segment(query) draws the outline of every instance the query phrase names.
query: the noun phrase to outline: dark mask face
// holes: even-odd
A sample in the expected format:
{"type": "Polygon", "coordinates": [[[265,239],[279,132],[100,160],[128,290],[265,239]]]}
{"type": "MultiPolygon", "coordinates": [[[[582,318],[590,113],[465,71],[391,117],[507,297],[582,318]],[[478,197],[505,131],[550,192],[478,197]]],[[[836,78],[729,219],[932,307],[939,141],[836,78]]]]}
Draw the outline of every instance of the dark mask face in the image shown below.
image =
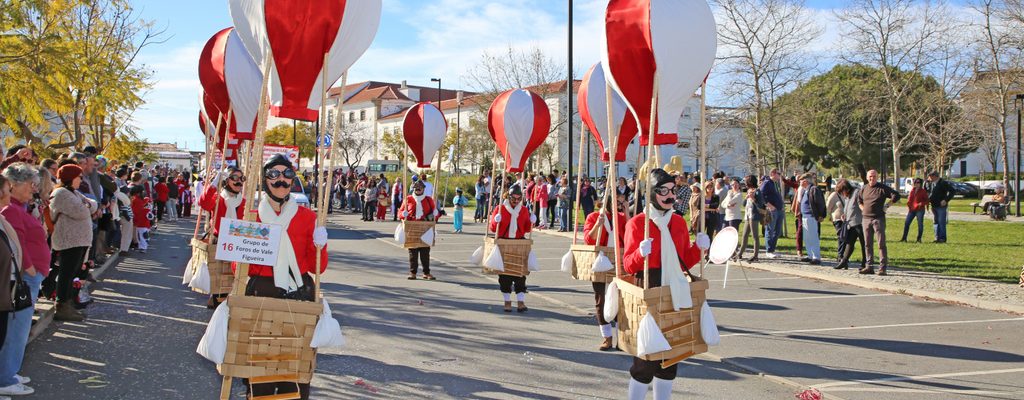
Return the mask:
{"type": "Polygon", "coordinates": [[[675,191],[675,182],[669,182],[656,187],[652,188],[651,202],[655,209],[662,211],[671,210],[676,200],[675,191]]]}
{"type": "Polygon", "coordinates": [[[513,207],[517,206],[521,201],[522,199],[522,195],[510,195],[509,198],[510,205],[513,207]]]}

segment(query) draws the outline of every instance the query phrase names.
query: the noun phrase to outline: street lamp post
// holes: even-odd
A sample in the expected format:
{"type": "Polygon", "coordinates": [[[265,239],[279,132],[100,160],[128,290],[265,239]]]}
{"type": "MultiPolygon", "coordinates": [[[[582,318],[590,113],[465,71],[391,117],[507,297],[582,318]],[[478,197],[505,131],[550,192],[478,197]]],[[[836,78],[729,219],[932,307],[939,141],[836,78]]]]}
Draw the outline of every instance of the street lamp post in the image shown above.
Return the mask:
{"type": "Polygon", "coordinates": [[[461,123],[461,107],[463,99],[464,94],[462,90],[458,90],[456,94],[457,106],[457,116],[456,120],[457,136],[455,145],[456,147],[454,162],[455,173],[459,174],[460,141],[461,123]]]}
{"type": "Polygon", "coordinates": [[[437,82],[438,86],[438,90],[436,98],[438,108],[440,109],[441,105],[441,79],[439,78],[431,78],[430,82],[437,82]]]}
{"type": "Polygon", "coordinates": [[[1016,163],[1014,193],[1016,208],[1016,216],[1021,218],[1021,202],[1020,198],[1021,190],[1021,179],[1020,175],[1021,165],[1021,145],[1022,133],[1021,122],[1022,109],[1024,106],[1024,93],[1020,93],[1015,96],[1014,103],[1017,114],[1017,130],[1016,153],[1016,163]]]}
{"type": "Polygon", "coordinates": [[[573,88],[574,84],[573,73],[573,0],[568,0],[567,5],[568,5],[567,48],[567,69],[567,80],[566,85],[567,109],[566,113],[567,127],[566,135],[567,139],[567,176],[571,181],[573,174],[572,167],[573,141],[573,88]]]}

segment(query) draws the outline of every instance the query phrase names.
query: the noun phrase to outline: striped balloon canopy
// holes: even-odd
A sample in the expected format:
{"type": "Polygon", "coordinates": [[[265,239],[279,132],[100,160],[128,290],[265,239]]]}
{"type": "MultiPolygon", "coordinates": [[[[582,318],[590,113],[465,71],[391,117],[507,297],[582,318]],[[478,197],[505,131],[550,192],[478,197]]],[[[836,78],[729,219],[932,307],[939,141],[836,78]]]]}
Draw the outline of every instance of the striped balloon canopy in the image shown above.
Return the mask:
{"type": "Polygon", "coordinates": [[[709,73],[715,59],[717,45],[716,24],[710,8],[705,0],[610,0],[605,15],[605,42],[602,48],[602,66],[612,87],[621,94],[631,112],[636,116],[639,125],[641,145],[648,145],[648,135],[651,130],[651,119],[655,118],[654,145],[675,144],[678,140],[678,122],[683,110],[697,88],[709,73]],[[656,100],[655,110],[652,110],[652,99],[656,100]]]}
{"type": "Polygon", "coordinates": [[[617,138],[615,161],[626,161],[626,151],[630,142],[636,137],[638,130],[635,118],[629,111],[625,102],[617,92],[611,90],[611,115],[608,114],[607,99],[608,92],[604,72],[601,63],[597,63],[588,70],[583,79],[578,94],[578,105],[582,120],[595,139],[601,152],[603,161],[610,161],[608,143],[610,143],[609,126],[609,117],[611,120],[612,128],[617,138]]]}
{"type": "Polygon", "coordinates": [[[439,108],[430,102],[420,102],[408,109],[403,120],[403,133],[406,143],[417,160],[417,167],[422,168],[429,168],[435,155],[444,142],[448,127],[447,121],[439,108]]]}
{"type": "Polygon", "coordinates": [[[366,50],[374,39],[381,17],[381,0],[229,0],[229,10],[240,39],[257,64],[263,66],[269,57],[273,60],[268,76],[270,83],[271,114],[278,117],[312,121],[317,119],[324,93],[366,50]],[[325,79],[329,87],[323,87],[325,79]]]}
{"type": "Polygon", "coordinates": [[[492,103],[488,112],[488,127],[492,138],[502,153],[504,158],[507,172],[522,172],[529,157],[542,144],[549,134],[551,122],[549,109],[543,98],[533,92],[523,89],[513,89],[500,94],[492,103]]]}
{"type": "Polygon", "coordinates": [[[263,81],[262,73],[246,50],[233,28],[226,28],[214,35],[206,44],[200,56],[199,67],[200,82],[216,108],[226,118],[230,109],[231,120],[225,122],[226,129],[237,139],[248,140],[253,139],[260,99],[260,92],[263,81]]]}

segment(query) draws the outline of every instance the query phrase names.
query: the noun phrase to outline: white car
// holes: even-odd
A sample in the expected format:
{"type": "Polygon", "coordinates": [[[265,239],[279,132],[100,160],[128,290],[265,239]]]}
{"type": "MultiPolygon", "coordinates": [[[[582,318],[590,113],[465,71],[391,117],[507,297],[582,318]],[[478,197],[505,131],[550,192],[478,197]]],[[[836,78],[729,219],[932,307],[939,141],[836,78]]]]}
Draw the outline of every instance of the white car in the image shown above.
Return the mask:
{"type": "Polygon", "coordinates": [[[310,208],[310,202],[308,197],[299,177],[294,178],[290,196],[295,199],[298,205],[303,207],[310,208]]]}

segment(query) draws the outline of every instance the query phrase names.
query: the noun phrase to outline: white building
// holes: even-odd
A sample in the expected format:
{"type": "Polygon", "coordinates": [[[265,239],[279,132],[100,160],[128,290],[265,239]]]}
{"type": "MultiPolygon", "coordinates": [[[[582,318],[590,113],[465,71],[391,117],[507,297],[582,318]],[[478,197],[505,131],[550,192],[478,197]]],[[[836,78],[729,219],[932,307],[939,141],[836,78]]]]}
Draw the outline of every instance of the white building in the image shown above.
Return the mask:
{"type": "MultiPolygon", "coordinates": [[[[949,176],[958,177],[982,173],[1003,172],[1007,166],[1003,164],[1002,147],[994,140],[984,144],[977,150],[953,162],[948,171],[949,176]]],[[[1006,129],[1009,170],[1013,174],[1017,165],[1017,150],[1019,146],[1017,142],[1017,129],[1020,122],[1017,118],[1016,107],[1024,106],[1020,103],[1014,104],[1014,95],[1012,92],[1006,108],[1011,112],[1006,121],[1006,129]]],[[[982,71],[977,74],[962,96],[966,102],[973,102],[980,105],[974,107],[984,107],[989,98],[980,99],[972,95],[980,92],[984,96],[990,97],[995,89],[995,75],[989,72],[982,71]]],[[[1005,74],[1011,79],[1015,78],[1019,80],[1016,89],[1017,93],[1024,93],[1024,73],[1019,70],[1015,73],[1005,74]]],[[[977,113],[973,119],[993,125],[991,117],[983,115],[995,111],[972,110],[977,113]]],[[[998,136],[996,127],[993,136],[998,136]]],[[[1010,92],[1014,91],[1012,83],[1010,92]]]]}
{"type": "Polygon", "coordinates": [[[158,157],[153,166],[166,168],[176,171],[191,171],[194,164],[193,154],[186,149],[180,149],[176,143],[155,143],[147,145],[147,153],[154,154],[158,157]]]}

